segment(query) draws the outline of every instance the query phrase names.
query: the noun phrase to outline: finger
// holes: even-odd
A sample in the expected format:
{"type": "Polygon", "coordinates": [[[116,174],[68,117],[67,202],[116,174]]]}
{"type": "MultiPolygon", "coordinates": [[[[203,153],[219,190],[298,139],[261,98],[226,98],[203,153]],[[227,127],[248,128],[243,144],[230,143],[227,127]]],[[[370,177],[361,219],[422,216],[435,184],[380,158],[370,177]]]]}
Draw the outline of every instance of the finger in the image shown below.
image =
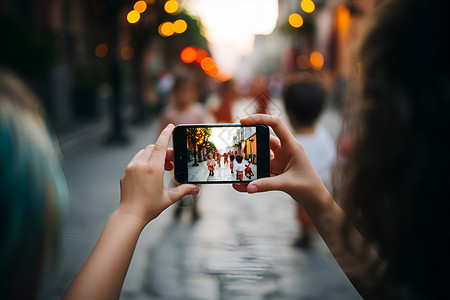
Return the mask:
{"type": "Polygon", "coordinates": [[[267,191],[279,190],[279,184],[278,184],[280,180],[279,176],[275,176],[277,177],[272,177],[264,178],[253,181],[252,182],[248,184],[247,189],[248,193],[266,192],[267,191]]]}
{"type": "Polygon", "coordinates": [[[148,145],[143,151],[143,152],[139,159],[142,161],[147,162],[150,158],[154,148],[154,145],[148,145]]]}
{"type": "Polygon", "coordinates": [[[157,162],[164,161],[166,157],[166,154],[170,140],[172,132],[174,128],[174,124],[170,124],[166,126],[166,127],[161,133],[156,142],[154,146],[154,147],[150,160],[157,162]]]}
{"type": "Polygon", "coordinates": [[[170,202],[173,203],[180,199],[182,197],[188,194],[192,194],[194,195],[199,193],[199,189],[196,185],[190,184],[184,184],[168,189],[168,194],[170,202]]]}
{"type": "Polygon", "coordinates": [[[279,149],[281,145],[280,139],[272,135],[270,135],[269,143],[270,147],[273,151],[275,151],[279,149]]]}
{"type": "Polygon", "coordinates": [[[168,161],[173,161],[174,159],[174,152],[172,148],[168,148],[166,151],[166,155],[165,160],[168,161]]]}
{"type": "Polygon", "coordinates": [[[174,167],[173,162],[166,160],[165,163],[165,171],[172,171],[174,167]]]}
{"type": "Polygon", "coordinates": [[[236,191],[241,192],[247,192],[247,189],[248,183],[236,183],[232,184],[232,186],[236,191]]]}
{"type": "Polygon", "coordinates": [[[135,155],[132,159],[128,164],[129,167],[131,167],[138,158],[139,160],[139,158],[142,154],[144,151],[144,149],[141,150],[135,154],[135,155]]]}
{"type": "Polygon", "coordinates": [[[278,116],[267,115],[263,114],[256,114],[247,117],[240,120],[241,124],[245,125],[249,125],[264,124],[269,126],[273,129],[275,133],[279,138],[281,142],[286,142],[294,138],[293,137],[289,130],[281,120],[278,116]]]}

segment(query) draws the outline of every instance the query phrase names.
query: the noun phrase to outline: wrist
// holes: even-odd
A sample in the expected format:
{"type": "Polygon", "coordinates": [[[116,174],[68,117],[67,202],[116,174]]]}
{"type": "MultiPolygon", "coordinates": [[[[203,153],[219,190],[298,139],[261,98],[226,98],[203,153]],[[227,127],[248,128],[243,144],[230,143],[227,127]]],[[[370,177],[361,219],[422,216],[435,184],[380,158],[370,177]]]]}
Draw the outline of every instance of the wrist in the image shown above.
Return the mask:
{"type": "Polygon", "coordinates": [[[118,209],[111,214],[110,219],[123,225],[135,230],[142,231],[148,222],[141,217],[133,213],[128,212],[120,209],[120,206],[118,209]]]}

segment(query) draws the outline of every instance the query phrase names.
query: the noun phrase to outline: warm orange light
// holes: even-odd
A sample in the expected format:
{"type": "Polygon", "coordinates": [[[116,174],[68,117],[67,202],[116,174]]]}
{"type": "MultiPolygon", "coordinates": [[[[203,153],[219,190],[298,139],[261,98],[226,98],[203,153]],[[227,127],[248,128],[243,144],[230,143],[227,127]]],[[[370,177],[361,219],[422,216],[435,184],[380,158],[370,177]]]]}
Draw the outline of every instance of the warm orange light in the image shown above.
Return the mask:
{"type": "Polygon", "coordinates": [[[95,49],[95,52],[96,56],[100,58],[105,57],[108,53],[108,46],[106,44],[102,43],[98,45],[97,45],[95,49]]]}
{"type": "Polygon", "coordinates": [[[197,56],[195,60],[195,61],[199,63],[205,58],[209,56],[208,52],[202,49],[201,49],[197,51],[197,56]]]}
{"type": "Polygon", "coordinates": [[[181,34],[187,30],[187,24],[185,20],[181,19],[178,19],[180,20],[176,20],[173,24],[174,24],[174,29],[175,33],[181,34]]]}
{"type": "Polygon", "coordinates": [[[310,56],[310,63],[313,69],[317,71],[321,70],[324,64],[324,58],[322,54],[321,53],[317,51],[313,51],[310,56]]]}
{"type": "Polygon", "coordinates": [[[197,50],[191,47],[187,47],[183,49],[181,53],[181,58],[183,62],[188,63],[192,63],[197,57],[197,50]]]}
{"type": "Polygon", "coordinates": [[[304,69],[308,69],[310,66],[310,58],[306,55],[301,55],[299,56],[298,56],[296,61],[299,68],[304,69]]]}
{"type": "Polygon", "coordinates": [[[159,28],[159,32],[163,37],[167,37],[173,35],[174,33],[174,27],[173,23],[169,22],[165,22],[161,24],[159,28]]]}
{"type": "Polygon", "coordinates": [[[298,13],[294,13],[289,16],[289,23],[292,27],[297,28],[301,27],[303,24],[303,19],[298,13]]]}
{"type": "Polygon", "coordinates": [[[210,76],[213,77],[217,77],[219,73],[217,66],[214,65],[212,68],[213,69],[207,70],[204,69],[205,73],[210,76]]]}
{"type": "Polygon", "coordinates": [[[336,13],[336,28],[338,33],[341,34],[346,33],[350,25],[351,20],[351,16],[350,11],[346,6],[342,5],[337,8],[336,13]]]}
{"type": "Polygon", "coordinates": [[[141,0],[135,3],[133,8],[140,13],[143,13],[147,8],[147,3],[145,1],[141,0]]]}
{"type": "Polygon", "coordinates": [[[223,82],[227,81],[231,79],[231,75],[223,73],[219,73],[217,76],[218,79],[223,82]]]}
{"type": "Polygon", "coordinates": [[[301,8],[307,13],[312,13],[315,9],[315,5],[313,1],[311,0],[302,0],[301,4],[301,8]]]}
{"type": "Polygon", "coordinates": [[[170,0],[165,3],[164,8],[166,12],[171,14],[175,13],[178,9],[178,2],[173,0],[170,0]]]}
{"type": "Polygon", "coordinates": [[[201,66],[204,71],[212,71],[214,69],[215,65],[215,63],[213,59],[209,57],[206,57],[201,60],[201,66]]]}
{"type": "Polygon", "coordinates": [[[122,49],[120,54],[122,59],[126,60],[130,60],[134,55],[134,49],[132,47],[128,46],[127,46],[122,49]]]}
{"type": "Polygon", "coordinates": [[[127,21],[132,24],[138,22],[140,18],[140,14],[137,10],[134,10],[130,11],[127,15],[127,21]]]}

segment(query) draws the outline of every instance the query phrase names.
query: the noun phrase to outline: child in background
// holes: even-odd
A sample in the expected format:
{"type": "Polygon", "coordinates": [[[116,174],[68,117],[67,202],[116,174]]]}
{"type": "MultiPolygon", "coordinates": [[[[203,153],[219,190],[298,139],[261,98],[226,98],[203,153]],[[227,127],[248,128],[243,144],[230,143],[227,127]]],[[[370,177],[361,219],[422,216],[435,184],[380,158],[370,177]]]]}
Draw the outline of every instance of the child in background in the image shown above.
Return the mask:
{"type": "Polygon", "coordinates": [[[230,161],[230,167],[231,173],[234,173],[234,160],[235,158],[233,154],[231,154],[229,155],[230,161]]]}
{"type": "Polygon", "coordinates": [[[216,155],[216,159],[218,167],[221,167],[221,156],[219,152],[217,152],[216,155]]]}
{"type": "MultiPolygon", "coordinates": [[[[172,96],[171,101],[168,106],[162,112],[159,134],[169,123],[176,125],[181,124],[200,124],[209,121],[205,117],[206,111],[198,101],[199,97],[199,89],[196,80],[192,79],[194,77],[180,76],[175,79],[172,91],[172,96]]],[[[175,209],[175,219],[181,218],[182,208],[186,208],[191,207],[192,215],[192,220],[197,220],[199,216],[196,203],[198,199],[198,195],[192,195],[192,196],[184,197],[177,205],[175,209]],[[195,204],[188,203],[193,201],[195,204]]]]}
{"type": "Polygon", "coordinates": [[[223,154],[224,160],[224,165],[227,165],[228,163],[228,154],[226,153],[223,154]]]}
{"type": "Polygon", "coordinates": [[[243,175],[245,168],[245,166],[243,162],[243,156],[240,154],[239,153],[236,157],[236,162],[234,166],[234,170],[236,170],[236,180],[242,181],[243,179],[243,175]]]}
{"type": "Polygon", "coordinates": [[[159,134],[169,123],[176,125],[181,124],[199,124],[204,123],[207,121],[205,117],[206,111],[198,101],[199,99],[199,90],[196,81],[191,77],[180,77],[182,76],[176,78],[172,92],[172,99],[168,106],[162,112],[159,134]]]}
{"type": "Polygon", "coordinates": [[[214,161],[213,155],[214,154],[210,153],[208,155],[207,165],[209,170],[209,176],[214,176],[214,171],[216,164],[215,159],[214,161]]]}
{"type": "MultiPolygon", "coordinates": [[[[335,149],[335,145],[332,137],[325,127],[316,123],[323,109],[325,100],[325,93],[322,87],[318,82],[302,80],[290,83],[286,86],[283,95],[285,108],[291,125],[293,129],[294,136],[302,145],[312,165],[319,176],[331,193],[331,169],[336,157],[335,149]]],[[[297,204],[298,210],[298,218],[302,227],[300,236],[293,245],[301,247],[308,247],[310,244],[310,237],[314,226],[309,217],[301,205],[297,204]]]]}

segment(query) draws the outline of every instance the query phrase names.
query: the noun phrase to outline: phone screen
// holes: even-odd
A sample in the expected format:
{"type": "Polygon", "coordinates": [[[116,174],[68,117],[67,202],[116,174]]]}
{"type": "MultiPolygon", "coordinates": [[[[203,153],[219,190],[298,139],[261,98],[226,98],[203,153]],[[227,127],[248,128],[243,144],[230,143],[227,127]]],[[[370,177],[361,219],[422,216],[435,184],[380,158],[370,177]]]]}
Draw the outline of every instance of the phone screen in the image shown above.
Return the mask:
{"type": "MultiPolygon", "coordinates": [[[[262,164],[265,170],[268,165],[265,158],[260,158],[260,153],[258,148],[262,144],[257,140],[262,135],[260,131],[266,128],[258,129],[262,125],[252,126],[229,125],[223,126],[193,126],[185,125],[178,130],[184,131],[182,135],[184,137],[185,159],[180,163],[184,165],[182,168],[187,173],[185,177],[187,182],[196,183],[217,183],[248,182],[261,177],[258,173],[258,169],[262,164]]],[[[263,173],[267,173],[266,169],[263,173]]]]}

